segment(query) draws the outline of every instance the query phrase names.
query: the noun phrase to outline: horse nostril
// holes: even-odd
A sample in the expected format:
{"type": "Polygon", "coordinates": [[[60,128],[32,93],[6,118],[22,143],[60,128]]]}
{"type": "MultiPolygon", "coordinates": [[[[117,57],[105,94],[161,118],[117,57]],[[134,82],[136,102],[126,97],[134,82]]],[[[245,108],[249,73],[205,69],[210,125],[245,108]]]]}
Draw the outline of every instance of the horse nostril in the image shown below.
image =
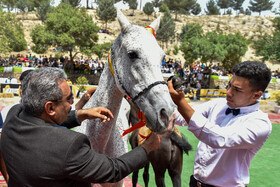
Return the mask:
{"type": "Polygon", "coordinates": [[[163,122],[166,127],[168,126],[169,118],[167,114],[165,109],[161,109],[160,112],[160,118],[162,122],[163,122]]]}

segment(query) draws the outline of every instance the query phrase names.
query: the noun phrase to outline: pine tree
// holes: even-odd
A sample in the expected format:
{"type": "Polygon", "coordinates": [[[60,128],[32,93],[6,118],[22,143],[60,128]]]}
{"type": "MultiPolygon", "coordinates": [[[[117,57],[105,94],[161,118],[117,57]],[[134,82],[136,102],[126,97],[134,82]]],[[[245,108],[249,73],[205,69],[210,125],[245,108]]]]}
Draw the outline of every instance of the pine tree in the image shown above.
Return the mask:
{"type": "Polygon", "coordinates": [[[196,3],[191,11],[192,14],[197,15],[201,12],[201,8],[199,3],[196,3]]]}
{"type": "Polygon", "coordinates": [[[160,22],[160,26],[157,32],[157,39],[161,41],[166,43],[167,46],[167,44],[170,39],[171,38],[175,36],[175,23],[172,17],[171,16],[170,11],[167,9],[165,12],[163,17],[160,22]]]}
{"type": "Polygon", "coordinates": [[[209,15],[220,15],[220,13],[219,9],[216,4],[214,0],[209,0],[206,5],[207,9],[206,11],[205,9],[206,14],[209,15]]]}
{"type": "Polygon", "coordinates": [[[174,11],[175,11],[175,20],[177,20],[177,15],[179,10],[182,9],[183,9],[189,12],[194,5],[195,5],[196,1],[194,0],[164,0],[164,3],[168,6],[169,10],[174,11]]]}
{"type": "Polygon", "coordinates": [[[132,14],[130,15],[134,16],[134,11],[135,9],[136,11],[138,4],[137,0],[130,0],[128,1],[129,7],[129,8],[133,10],[132,14]]]}
{"type": "Polygon", "coordinates": [[[238,9],[240,13],[241,11],[241,9],[243,4],[245,0],[233,0],[233,3],[232,8],[236,11],[236,15],[237,13],[238,9]]]}
{"type": "Polygon", "coordinates": [[[97,10],[97,14],[100,20],[105,21],[105,29],[107,32],[107,25],[109,21],[114,21],[117,15],[117,12],[114,6],[115,1],[113,0],[97,0],[98,7],[97,10]]]}
{"type": "Polygon", "coordinates": [[[260,16],[262,11],[271,10],[273,6],[274,2],[273,2],[269,0],[250,0],[250,2],[249,2],[251,6],[247,7],[253,12],[258,12],[259,14],[260,16]]]}
{"type": "Polygon", "coordinates": [[[51,11],[52,9],[51,5],[50,4],[50,0],[47,0],[40,4],[36,11],[36,16],[44,23],[47,18],[47,13],[51,11]]]}
{"type": "Polygon", "coordinates": [[[217,6],[218,6],[222,9],[224,9],[224,14],[226,14],[226,9],[227,9],[232,6],[233,3],[232,0],[217,0],[217,6]]]}
{"type": "Polygon", "coordinates": [[[154,7],[152,3],[150,2],[148,2],[148,4],[147,2],[143,8],[144,13],[147,15],[148,15],[148,19],[149,21],[149,16],[152,15],[153,11],[154,13],[154,7]]]}
{"type": "Polygon", "coordinates": [[[61,0],[61,3],[67,3],[71,5],[73,7],[78,7],[80,5],[81,1],[82,0],[61,0]]]}

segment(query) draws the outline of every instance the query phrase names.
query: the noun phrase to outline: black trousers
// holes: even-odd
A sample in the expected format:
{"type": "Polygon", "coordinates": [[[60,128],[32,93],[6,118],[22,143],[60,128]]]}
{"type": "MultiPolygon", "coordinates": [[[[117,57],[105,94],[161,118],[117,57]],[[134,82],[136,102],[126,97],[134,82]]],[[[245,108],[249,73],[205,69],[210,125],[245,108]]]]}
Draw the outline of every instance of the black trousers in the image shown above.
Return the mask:
{"type": "Polygon", "coordinates": [[[216,187],[211,185],[203,183],[202,183],[196,180],[192,174],[190,177],[189,187],[216,187]]]}

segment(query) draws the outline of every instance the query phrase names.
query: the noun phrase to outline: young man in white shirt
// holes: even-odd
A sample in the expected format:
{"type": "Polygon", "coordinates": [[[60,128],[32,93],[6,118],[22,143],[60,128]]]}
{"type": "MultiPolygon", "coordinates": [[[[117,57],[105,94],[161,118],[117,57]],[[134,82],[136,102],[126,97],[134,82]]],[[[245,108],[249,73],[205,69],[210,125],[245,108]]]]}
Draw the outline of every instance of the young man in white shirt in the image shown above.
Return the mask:
{"type": "Polygon", "coordinates": [[[262,95],[269,83],[271,78],[271,73],[265,64],[259,62],[247,61],[242,63],[237,64],[233,69],[234,74],[228,85],[226,98],[215,99],[200,105],[195,110],[186,102],[183,92],[174,90],[171,81],[168,82],[169,90],[173,100],[178,107],[179,115],[175,123],[184,126],[188,126],[188,129],[200,140],[198,144],[195,160],[193,174],[190,180],[190,187],[202,186],[209,187],[215,186],[224,187],[243,187],[249,185],[249,168],[252,160],[255,155],[261,148],[271,133],[272,127],[267,114],[263,113],[259,108],[260,105],[258,100],[262,95]]]}

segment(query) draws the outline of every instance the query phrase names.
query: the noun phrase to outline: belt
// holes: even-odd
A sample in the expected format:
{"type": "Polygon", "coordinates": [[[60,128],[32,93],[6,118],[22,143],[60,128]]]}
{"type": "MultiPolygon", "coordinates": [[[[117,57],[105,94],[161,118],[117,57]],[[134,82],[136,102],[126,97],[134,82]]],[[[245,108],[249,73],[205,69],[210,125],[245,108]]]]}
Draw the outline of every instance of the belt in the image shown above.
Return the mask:
{"type": "Polygon", "coordinates": [[[192,174],[191,179],[193,181],[193,185],[194,184],[198,187],[215,187],[215,186],[207,184],[206,184],[195,179],[193,175],[192,174]]]}

